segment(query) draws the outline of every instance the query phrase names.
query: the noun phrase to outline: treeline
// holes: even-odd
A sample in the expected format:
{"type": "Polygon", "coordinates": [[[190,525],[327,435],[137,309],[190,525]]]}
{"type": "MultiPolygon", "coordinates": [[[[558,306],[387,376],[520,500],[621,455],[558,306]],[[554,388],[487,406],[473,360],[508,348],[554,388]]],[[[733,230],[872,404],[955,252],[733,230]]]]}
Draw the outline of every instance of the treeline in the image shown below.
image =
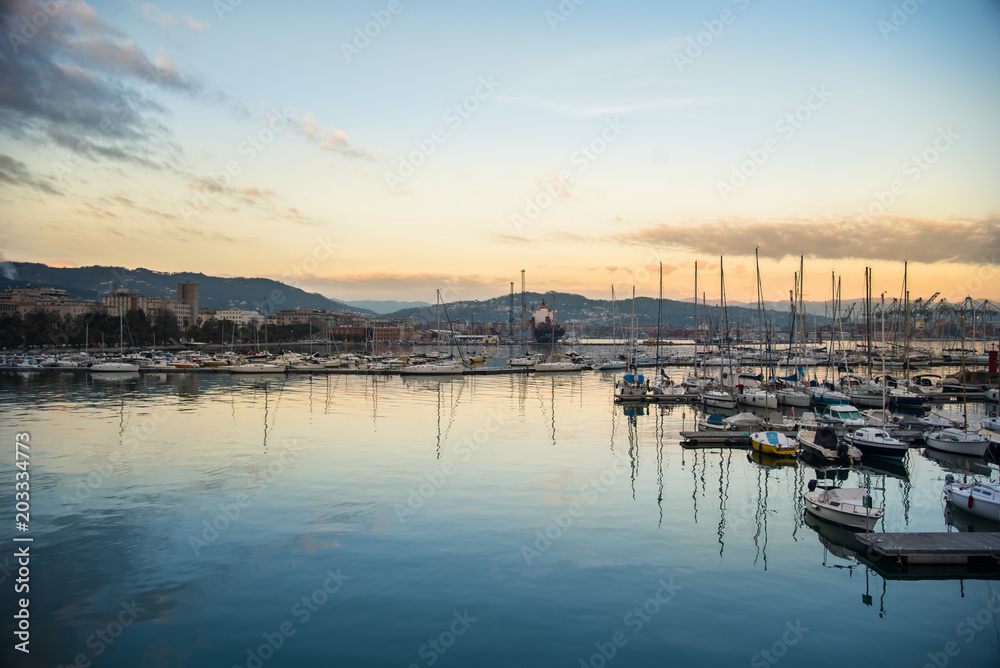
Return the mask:
{"type": "MultiPolygon", "coordinates": [[[[275,343],[296,341],[308,336],[310,329],[308,324],[280,326],[268,325],[266,335],[263,325],[248,324],[243,325],[221,320],[210,320],[200,325],[179,329],[175,317],[165,312],[152,319],[140,310],[128,311],[122,320],[121,329],[125,347],[160,345],[167,345],[172,340],[186,340],[219,344],[264,342],[275,343]]],[[[61,317],[57,312],[37,310],[23,316],[19,313],[0,315],[0,348],[62,347],[104,346],[111,349],[119,346],[119,317],[96,313],[61,317]]]]}

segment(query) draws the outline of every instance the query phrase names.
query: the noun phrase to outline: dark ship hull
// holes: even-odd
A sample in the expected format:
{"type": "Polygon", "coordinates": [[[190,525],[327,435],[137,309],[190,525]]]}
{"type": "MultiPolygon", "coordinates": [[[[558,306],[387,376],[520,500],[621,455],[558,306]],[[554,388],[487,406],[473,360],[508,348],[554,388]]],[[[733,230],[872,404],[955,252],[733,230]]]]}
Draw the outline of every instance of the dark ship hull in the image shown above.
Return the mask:
{"type": "Polygon", "coordinates": [[[543,344],[550,344],[558,341],[565,333],[565,328],[557,324],[553,326],[544,323],[535,327],[532,330],[536,343],[543,344]]]}

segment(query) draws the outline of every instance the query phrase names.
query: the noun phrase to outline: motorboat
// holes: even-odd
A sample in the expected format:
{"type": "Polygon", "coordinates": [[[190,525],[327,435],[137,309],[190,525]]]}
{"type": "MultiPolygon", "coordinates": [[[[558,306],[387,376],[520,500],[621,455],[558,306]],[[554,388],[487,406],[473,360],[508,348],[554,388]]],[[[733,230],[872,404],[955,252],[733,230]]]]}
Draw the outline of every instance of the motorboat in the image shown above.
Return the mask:
{"type": "Polygon", "coordinates": [[[136,364],[121,362],[109,361],[95,364],[88,369],[92,372],[109,373],[124,373],[137,372],[140,367],[136,364]]]}
{"type": "Polygon", "coordinates": [[[405,375],[436,375],[461,374],[465,371],[463,365],[460,361],[447,360],[441,361],[409,365],[399,369],[399,373],[405,375]]]}
{"type": "Polygon", "coordinates": [[[854,446],[840,440],[834,429],[827,427],[821,427],[817,429],[802,429],[798,431],[796,438],[804,453],[829,461],[858,461],[863,457],[860,450],[854,446]]]}
{"type": "Polygon", "coordinates": [[[241,374],[255,374],[278,373],[284,373],[286,369],[285,365],[281,364],[263,363],[246,363],[242,364],[234,365],[229,368],[230,373],[241,374]]]}
{"type": "Polygon", "coordinates": [[[751,446],[754,450],[766,455],[785,456],[793,456],[798,452],[799,444],[784,433],[773,431],[762,431],[750,433],[750,442],[751,446]]]}
{"type": "Polygon", "coordinates": [[[982,457],[986,452],[990,444],[989,440],[975,432],[971,432],[955,427],[951,427],[926,433],[924,439],[928,447],[950,453],[975,457],[982,457]]]}
{"type": "Polygon", "coordinates": [[[873,505],[872,499],[866,490],[859,488],[843,488],[820,483],[812,479],[808,485],[809,491],[803,495],[805,501],[806,511],[818,518],[835,524],[860,530],[871,531],[877,522],[883,515],[883,509],[873,505]]]}
{"type": "Polygon", "coordinates": [[[997,388],[987,389],[984,396],[986,401],[995,403],[1000,402],[1000,389],[997,388]]]}
{"type": "Polygon", "coordinates": [[[847,430],[852,430],[866,426],[866,422],[857,408],[853,406],[841,404],[827,406],[821,415],[821,419],[835,422],[847,430]]]}
{"type": "Polygon", "coordinates": [[[704,406],[711,408],[736,409],[738,403],[737,398],[731,393],[727,391],[716,389],[705,390],[701,395],[701,399],[704,406]]]}
{"type": "Polygon", "coordinates": [[[618,360],[607,358],[606,358],[594,363],[591,368],[594,370],[601,371],[625,369],[627,364],[625,360],[618,360]]]}
{"type": "Polygon", "coordinates": [[[1000,417],[986,417],[981,420],[981,424],[984,430],[985,429],[996,433],[1000,433],[1000,417]]]}
{"type": "Polygon", "coordinates": [[[558,372],[581,371],[585,366],[572,361],[563,361],[557,360],[554,356],[550,356],[544,361],[534,363],[534,371],[539,372],[558,372]]]}
{"type": "Polygon", "coordinates": [[[699,428],[729,431],[746,431],[760,426],[765,422],[762,418],[750,412],[743,412],[727,417],[717,414],[710,415],[707,419],[698,421],[699,428]]]}
{"type": "Polygon", "coordinates": [[[1000,521],[1000,483],[985,481],[981,482],[976,480],[964,483],[957,482],[952,474],[948,474],[945,478],[944,493],[948,502],[973,514],[994,521],[1000,521]]]}
{"type": "Polygon", "coordinates": [[[889,435],[884,429],[876,427],[863,427],[846,436],[847,443],[857,448],[865,456],[893,459],[902,459],[908,451],[908,444],[889,435]]]}
{"type": "Polygon", "coordinates": [[[825,406],[846,405],[850,404],[850,397],[839,391],[824,387],[820,387],[813,390],[811,396],[812,402],[818,406],[825,406]]]}

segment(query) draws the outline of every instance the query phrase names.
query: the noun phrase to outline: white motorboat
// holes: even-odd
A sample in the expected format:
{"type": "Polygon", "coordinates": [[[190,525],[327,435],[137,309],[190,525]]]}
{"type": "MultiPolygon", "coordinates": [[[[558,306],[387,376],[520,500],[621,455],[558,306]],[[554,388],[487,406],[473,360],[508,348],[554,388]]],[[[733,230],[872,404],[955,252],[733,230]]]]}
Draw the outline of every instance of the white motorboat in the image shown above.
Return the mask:
{"type": "Polygon", "coordinates": [[[534,371],[539,372],[566,372],[581,371],[585,366],[564,358],[558,358],[553,355],[549,355],[544,361],[539,361],[534,364],[534,371]]]}
{"type": "Polygon", "coordinates": [[[985,454],[990,444],[989,440],[974,432],[969,432],[956,427],[952,427],[926,433],[924,440],[928,447],[946,452],[980,458],[985,454]]]}
{"type": "Polygon", "coordinates": [[[852,430],[866,426],[866,422],[856,407],[848,405],[828,405],[821,415],[821,419],[837,423],[847,430],[852,430]]]}
{"type": "Polygon", "coordinates": [[[415,364],[403,367],[399,369],[399,373],[403,375],[437,375],[460,374],[464,373],[464,368],[461,362],[457,361],[446,360],[431,363],[415,364]]]}
{"type": "Polygon", "coordinates": [[[884,429],[875,427],[863,427],[846,436],[847,443],[857,448],[865,456],[869,456],[890,459],[902,459],[908,451],[908,445],[902,441],[892,437],[884,429]]]}
{"type": "Polygon", "coordinates": [[[124,373],[137,372],[139,369],[139,365],[123,362],[101,362],[90,367],[90,372],[113,373],[124,373]]]}
{"type": "Polygon", "coordinates": [[[822,427],[818,429],[799,429],[796,439],[802,448],[803,452],[830,461],[859,461],[862,457],[861,451],[857,448],[840,440],[833,429],[826,427],[822,427]]]}
{"type": "Polygon", "coordinates": [[[626,368],[626,362],[623,360],[615,360],[607,358],[593,364],[591,368],[598,371],[613,370],[617,370],[626,368]]]}
{"type": "Polygon", "coordinates": [[[701,399],[704,406],[712,408],[735,409],[738,403],[737,399],[732,393],[722,390],[707,390],[701,394],[701,399]]]}
{"type": "Polygon", "coordinates": [[[230,373],[241,374],[255,374],[278,373],[284,373],[286,369],[283,364],[260,363],[243,363],[245,364],[234,365],[229,368],[230,373]]]}
{"type": "Polygon", "coordinates": [[[994,388],[988,389],[985,393],[985,397],[986,401],[993,402],[995,403],[1000,402],[1000,389],[994,388]]]}
{"type": "Polygon", "coordinates": [[[808,485],[809,491],[803,495],[807,512],[823,520],[843,526],[867,531],[871,531],[876,523],[883,515],[883,509],[874,506],[871,497],[864,489],[856,488],[822,487],[818,489],[817,480],[811,480],[808,485]]]}
{"type": "Polygon", "coordinates": [[[984,430],[985,429],[996,433],[1000,433],[1000,417],[987,417],[982,419],[981,423],[984,430]]]}
{"type": "Polygon", "coordinates": [[[957,483],[951,473],[945,477],[944,493],[949,503],[981,517],[995,521],[1000,521],[1000,483],[974,481],[966,483],[957,483]]]}

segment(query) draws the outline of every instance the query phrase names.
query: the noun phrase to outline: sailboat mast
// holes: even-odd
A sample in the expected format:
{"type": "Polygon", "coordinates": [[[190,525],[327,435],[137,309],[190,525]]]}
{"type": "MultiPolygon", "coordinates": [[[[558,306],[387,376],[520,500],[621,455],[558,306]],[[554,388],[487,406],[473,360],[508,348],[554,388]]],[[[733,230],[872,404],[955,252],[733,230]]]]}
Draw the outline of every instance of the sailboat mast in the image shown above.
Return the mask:
{"type": "Polygon", "coordinates": [[[968,431],[967,410],[967,397],[966,384],[965,361],[965,350],[964,321],[965,311],[964,306],[960,313],[961,346],[962,350],[961,355],[961,379],[963,395],[963,431],[968,431]]]}
{"type": "Polygon", "coordinates": [[[881,345],[882,351],[881,357],[882,365],[882,406],[883,416],[886,409],[886,393],[887,383],[885,367],[886,362],[885,349],[885,293],[883,292],[881,296],[881,335],[882,341],[881,345]]]}
{"type": "Polygon", "coordinates": [[[694,264],[695,268],[694,289],[694,341],[694,358],[695,364],[697,367],[698,359],[698,336],[699,332],[698,313],[698,301],[697,297],[698,287],[698,263],[696,259],[694,264]]]}
{"type": "Polygon", "coordinates": [[[656,335],[656,367],[657,369],[656,376],[659,377],[660,355],[660,339],[661,331],[662,309],[662,294],[663,288],[662,265],[660,261],[659,266],[660,277],[659,275],[659,294],[658,315],[656,335]]]}

